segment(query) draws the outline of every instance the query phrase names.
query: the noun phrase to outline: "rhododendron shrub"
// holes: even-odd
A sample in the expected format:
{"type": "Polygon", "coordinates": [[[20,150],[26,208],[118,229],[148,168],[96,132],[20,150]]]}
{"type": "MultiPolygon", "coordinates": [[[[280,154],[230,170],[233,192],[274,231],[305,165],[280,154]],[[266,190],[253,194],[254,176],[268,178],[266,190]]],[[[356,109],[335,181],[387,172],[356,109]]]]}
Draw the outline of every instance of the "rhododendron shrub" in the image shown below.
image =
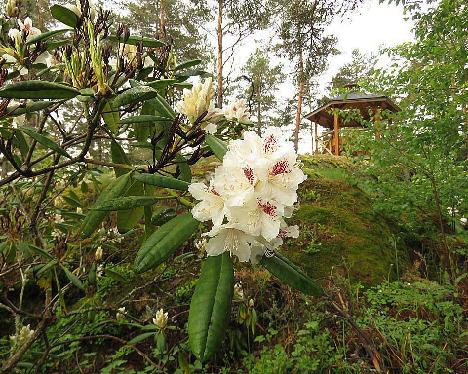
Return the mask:
{"type": "MultiPolygon", "coordinates": [[[[222,109],[214,108],[213,97],[215,92],[211,78],[199,79],[195,85],[188,81],[195,74],[190,68],[201,63],[198,59],[177,64],[170,42],[132,35],[128,25],[114,25],[110,12],[96,8],[86,0],[65,6],[53,5],[51,11],[58,28],[49,31],[37,29],[29,18],[19,19],[16,5],[5,7],[11,14],[3,16],[0,38],[0,161],[2,169],[0,177],[0,274],[20,274],[2,293],[10,306],[10,288],[24,290],[28,282],[35,281],[43,291],[43,310],[26,321],[21,298],[15,308],[7,307],[16,325],[10,356],[3,361],[2,371],[11,372],[31,345],[39,342],[60,313],[66,313],[65,296],[80,289],[72,295],[92,298],[104,276],[122,282],[126,278],[109,265],[108,256],[125,244],[126,236],[139,231],[140,247],[135,257],[134,273],[156,270],[182,247],[185,251],[202,226],[203,236],[195,242],[207,251],[189,310],[188,332],[190,347],[199,360],[208,360],[220,344],[229,315],[234,285],[234,265],[237,261],[259,263],[288,284],[308,294],[319,293],[319,288],[277,250],[285,237],[298,237],[298,227],[289,227],[285,220],[293,214],[298,186],[305,178],[291,144],[272,131],[261,138],[247,129],[251,124],[245,101],[235,100],[222,109]],[[192,167],[200,160],[214,154],[222,161],[208,185],[192,180],[192,167]],[[157,213],[161,191],[178,204],[170,216],[157,213]]],[[[152,324],[145,326],[145,333],[161,337],[171,315],[160,309],[152,324]]],[[[126,321],[128,313],[123,305],[116,305],[113,312],[117,322],[126,321]]]]}

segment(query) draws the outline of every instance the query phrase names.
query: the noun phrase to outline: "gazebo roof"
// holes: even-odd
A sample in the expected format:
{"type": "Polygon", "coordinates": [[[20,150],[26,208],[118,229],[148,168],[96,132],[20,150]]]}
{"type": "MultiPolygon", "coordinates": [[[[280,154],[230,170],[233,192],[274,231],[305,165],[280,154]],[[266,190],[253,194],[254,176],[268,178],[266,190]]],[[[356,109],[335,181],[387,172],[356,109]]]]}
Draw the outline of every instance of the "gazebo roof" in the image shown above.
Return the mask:
{"type": "MultiPolygon", "coordinates": [[[[400,109],[391,99],[384,95],[380,94],[367,94],[355,92],[345,94],[335,97],[325,104],[305,116],[305,118],[322,126],[328,128],[333,128],[333,115],[330,109],[359,109],[361,114],[364,119],[369,120],[369,109],[386,109],[395,112],[400,111],[400,109]]],[[[360,124],[354,121],[348,121],[350,122],[342,123],[340,127],[362,127],[360,124]]]]}

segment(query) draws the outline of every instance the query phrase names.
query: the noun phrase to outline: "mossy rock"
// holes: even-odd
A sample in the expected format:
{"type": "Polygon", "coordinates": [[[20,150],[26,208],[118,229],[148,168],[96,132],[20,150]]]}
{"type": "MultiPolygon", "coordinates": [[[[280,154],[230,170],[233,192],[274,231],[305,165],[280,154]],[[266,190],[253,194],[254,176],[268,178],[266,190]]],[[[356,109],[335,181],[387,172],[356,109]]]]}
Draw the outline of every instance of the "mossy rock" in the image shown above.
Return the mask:
{"type": "Polygon", "coordinates": [[[312,278],[324,280],[334,273],[338,273],[349,278],[352,282],[360,282],[366,285],[373,285],[395,277],[397,272],[401,273],[407,267],[408,261],[406,248],[395,248],[392,228],[384,219],[373,211],[371,198],[360,188],[355,166],[344,158],[318,156],[303,159],[304,169],[310,178],[299,187],[299,207],[290,223],[299,225],[301,234],[298,239],[289,240],[283,248],[287,256],[300,265],[312,278]]]}

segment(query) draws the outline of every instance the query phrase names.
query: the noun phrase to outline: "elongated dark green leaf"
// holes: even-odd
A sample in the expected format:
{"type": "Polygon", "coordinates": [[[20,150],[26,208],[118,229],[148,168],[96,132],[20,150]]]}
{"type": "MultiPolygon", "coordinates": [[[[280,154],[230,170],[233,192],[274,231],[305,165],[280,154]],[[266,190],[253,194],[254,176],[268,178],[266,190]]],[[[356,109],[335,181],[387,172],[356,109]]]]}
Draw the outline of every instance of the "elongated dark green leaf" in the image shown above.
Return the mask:
{"type": "Polygon", "coordinates": [[[133,116],[125,118],[121,120],[120,119],[120,124],[131,124],[146,123],[150,122],[163,121],[172,122],[172,119],[160,116],[148,115],[136,115],[138,116],[133,116]]]}
{"type": "Polygon", "coordinates": [[[128,282],[127,277],[126,279],[123,275],[116,271],[111,269],[106,268],[105,271],[105,275],[108,276],[114,280],[120,282],[124,283],[128,282]]]}
{"type": "Polygon", "coordinates": [[[70,99],[75,97],[81,93],[79,91],[72,87],[57,83],[37,80],[31,80],[27,81],[23,81],[10,84],[0,89],[0,97],[6,98],[25,99],[70,99]]]}
{"type": "Polygon", "coordinates": [[[50,9],[52,16],[57,20],[68,26],[73,27],[73,28],[77,26],[79,19],[79,18],[76,13],[75,13],[71,10],[63,6],[56,4],[55,3],[50,9]]]}
{"type": "MultiPolygon", "coordinates": [[[[111,143],[111,158],[113,163],[117,164],[126,165],[130,165],[130,162],[127,156],[127,155],[120,145],[114,140],[112,140],[111,143]]],[[[126,169],[122,168],[116,168],[118,167],[114,168],[114,169],[116,177],[118,177],[126,173],[127,171],[126,169]]]]}
{"type": "Polygon", "coordinates": [[[52,140],[41,134],[37,133],[34,129],[21,127],[23,128],[18,129],[29,136],[34,139],[45,147],[50,149],[66,157],[71,159],[72,157],[62,148],[56,143],[52,140]]]}
{"type": "Polygon", "coordinates": [[[69,205],[72,207],[81,207],[81,205],[82,205],[80,201],[73,198],[74,197],[66,196],[62,196],[62,197],[67,203],[69,205]]]}
{"type": "Polygon", "coordinates": [[[119,129],[120,115],[119,110],[114,107],[113,103],[108,101],[103,108],[102,117],[104,121],[110,130],[115,134],[118,130],[119,129]]]}
{"type": "MultiPolygon", "coordinates": [[[[158,48],[166,45],[165,44],[165,43],[158,40],[140,36],[130,36],[126,42],[125,40],[125,44],[133,45],[137,45],[141,43],[143,44],[143,47],[154,48],[158,48]]],[[[115,36],[109,36],[107,39],[111,41],[123,43],[123,40],[120,39],[115,36]]]]}
{"type": "Polygon", "coordinates": [[[17,116],[45,109],[57,103],[56,101],[35,101],[33,102],[29,102],[23,107],[18,107],[17,105],[8,107],[6,111],[7,115],[10,116],[17,116]]]}
{"type": "Polygon", "coordinates": [[[176,212],[174,208],[168,207],[158,206],[153,209],[153,211],[151,219],[152,224],[155,225],[160,226],[164,224],[170,220],[176,217],[176,212]]]}
{"type": "Polygon", "coordinates": [[[104,201],[104,202],[95,205],[90,209],[95,210],[111,211],[132,209],[134,208],[152,205],[156,204],[160,200],[154,197],[146,196],[126,196],[104,201]]]}
{"type": "Polygon", "coordinates": [[[172,85],[176,88],[183,89],[185,88],[186,89],[191,89],[193,86],[193,84],[185,82],[177,82],[179,83],[174,83],[174,85],[172,85]]]}
{"type": "MultiPolygon", "coordinates": [[[[139,207],[133,209],[117,211],[117,226],[120,233],[125,233],[132,229],[136,225],[143,215],[143,207],[139,207]]],[[[123,164],[130,165],[130,161],[121,146],[114,140],[111,143],[111,152],[112,162],[119,164],[123,164]]],[[[135,180],[127,191],[126,190],[125,196],[143,196],[144,194],[143,183],[135,180]]],[[[117,177],[125,173],[127,169],[114,167],[116,177],[117,177]]]]}
{"type": "Polygon", "coordinates": [[[164,117],[171,119],[175,119],[176,115],[176,114],[172,108],[166,100],[159,93],[155,98],[158,104],[156,110],[158,113],[164,117]]]}
{"type": "Polygon", "coordinates": [[[127,343],[133,345],[140,342],[145,340],[150,337],[154,336],[156,332],[154,330],[153,332],[149,332],[141,334],[132,339],[127,343]]]}
{"type": "Polygon", "coordinates": [[[323,292],[320,286],[305,274],[295,265],[288,259],[280,253],[275,251],[274,255],[268,258],[265,254],[259,262],[271,273],[285,283],[295,288],[308,295],[320,296],[323,292]]]}
{"type": "Polygon", "coordinates": [[[175,79],[160,79],[145,84],[155,89],[163,89],[175,83],[177,83],[177,80],[175,79]]]}
{"type": "Polygon", "coordinates": [[[36,276],[39,278],[43,275],[48,271],[53,268],[58,264],[58,261],[56,260],[52,260],[46,264],[42,265],[40,265],[36,268],[38,269],[36,273],[35,271],[36,276]]]}
{"type": "Polygon", "coordinates": [[[29,244],[29,247],[30,251],[40,256],[50,260],[53,260],[54,258],[50,253],[43,249],[35,246],[31,244],[29,244]]]}
{"type": "MultiPolygon", "coordinates": [[[[131,173],[127,173],[119,177],[109,184],[106,189],[102,192],[96,201],[95,205],[101,204],[106,201],[116,198],[122,195],[125,191],[129,182],[131,173]]],[[[83,222],[81,230],[83,238],[89,237],[99,226],[103,220],[109,213],[108,211],[103,211],[91,210],[87,215],[83,222]]]]}
{"type": "Polygon", "coordinates": [[[144,183],[160,187],[175,189],[183,191],[187,191],[188,189],[189,183],[175,178],[158,175],[156,174],[141,173],[134,176],[135,179],[144,183]]]}
{"type": "MultiPolygon", "coordinates": [[[[117,226],[120,233],[125,233],[129,231],[134,228],[136,224],[140,221],[144,213],[144,207],[138,207],[132,209],[126,210],[122,210],[117,212],[117,226]]],[[[134,181],[130,188],[126,191],[125,196],[144,196],[144,187],[142,182],[138,181],[134,181]]]]}
{"type": "Polygon", "coordinates": [[[18,147],[20,150],[21,155],[24,159],[26,157],[30,149],[28,144],[22,132],[20,131],[15,131],[15,137],[17,141],[18,145],[18,147]]]}
{"type": "Polygon", "coordinates": [[[113,106],[117,108],[123,106],[154,98],[158,96],[157,90],[147,86],[138,86],[136,87],[130,88],[116,96],[113,101],[113,106]]]}
{"type": "Polygon", "coordinates": [[[190,167],[187,162],[187,159],[182,154],[178,153],[176,156],[178,176],[178,179],[185,181],[190,183],[192,179],[192,171],[190,167]]]}
{"type": "Polygon", "coordinates": [[[158,229],[144,242],[137,255],[135,262],[135,271],[140,273],[156,267],[162,263],[184,243],[197,230],[198,222],[192,217],[191,213],[188,212],[173,219],[163,225],[158,229]]]}
{"type": "Polygon", "coordinates": [[[205,138],[205,142],[211,149],[219,160],[222,160],[224,156],[227,151],[227,147],[226,143],[213,135],[209,134],[206,134],[205,138]]]}
{"type": "Polygon", "coordinates": [[[67,277],[73,285],[82,290],[84,290],[84,286],[83,284],[78,277],[73,274],[70,270],[65,267],[62,267],[67,277]]]}
{"type": "Polygon", "coordinates": [[[176,71],[186,69],[200,64],[201,62],[202,64],[202,60],[198,59],[193,59],[177,65],[175,69],[176,71]]]}
{"type": "Polygon", "coordinates": [[[55,29],[57,30],[53,30],[36,35],[26,41],[26,44],[32,44],[36,43],[40,41],[44,41],[56,35],[61,34],[65,32],[71,30],[69,29],[55,29]]]}
{"type": "Polygon", "coordinates": [[[229,319],[233,290],[234,278],[232,261],[228,252],[215,256],[209,256],[204,262],[202,266],[200,277],[198,281],[191,301],[189,313],[188,324],[189,345],[195,356],[202,361],[208,360],[220,346],[225,335],[225,328],[229,319]]]}

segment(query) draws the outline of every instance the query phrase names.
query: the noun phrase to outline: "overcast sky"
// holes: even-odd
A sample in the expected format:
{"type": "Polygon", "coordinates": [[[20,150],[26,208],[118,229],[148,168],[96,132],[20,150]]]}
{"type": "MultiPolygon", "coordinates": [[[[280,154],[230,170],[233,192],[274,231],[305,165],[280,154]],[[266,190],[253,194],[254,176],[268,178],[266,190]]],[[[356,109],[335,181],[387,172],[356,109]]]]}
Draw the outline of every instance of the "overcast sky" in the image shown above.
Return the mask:
{"type": "MultiPolygon", "coordinates": [[[[366,54],[377,54],[381,47],[391,47],[413,39],[412,32],[412,22],[405,20],[402,6],[390,5],[385,3],[381,4],[376,0],[363,5],[357,13],[350,14],[347,19],[335,20],[329,27],[329,32],[337,37],[338,41],[337,48],[341,53],[331,58],[328,69],[319,77],[320,89],[320,96],[325,93],[325,88],[341,66],[351,61],[351,52],[356,48],[366,54]]],[[[252,52],[258,47],[263,48],[270,35],[264,32],[255,34],[255,44],[250,37],[247,42],[240,47],[234,57],[234,68],[243,66],[252,52]]],[[[301,153],[311,152],[311,142],[309,129],[301,133],[299,149],[301,153]]],[[[278,95],[280,99],[288,99],[294,96],[295,88],[289,80],[283,84],[278,95]]],[[[286,65],[285,70],[288,70],[286,65]]]]}

